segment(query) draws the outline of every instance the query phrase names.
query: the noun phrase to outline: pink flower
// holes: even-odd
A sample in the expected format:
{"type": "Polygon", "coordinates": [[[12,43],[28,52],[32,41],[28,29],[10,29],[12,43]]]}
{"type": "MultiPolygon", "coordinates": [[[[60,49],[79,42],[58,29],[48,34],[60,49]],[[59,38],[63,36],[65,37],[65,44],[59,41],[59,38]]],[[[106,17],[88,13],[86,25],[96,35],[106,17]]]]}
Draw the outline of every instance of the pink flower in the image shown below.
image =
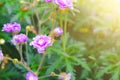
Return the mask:
{"type": "Polygon", "coordinates": [[[65,74],[67,73],[63,72],[61,74],[60,72],[59,79],[60,80],[70,80],[71,78],[71,73],[65,74]]]}
{"type": "Polygon", "coordinates": [[[2,61],[4,57],[2,51],[0,49],[0,63],[2,61]]]}
{"type": "Polygon", "coordinates": [[[52,42],[51,37],[44,35],[40,35],[36,36],[34,39],[33,37],[33,41],[29,44],[32,46],[37,49],[38,52],[40,53],[44,53],[44,52],[47,47],[52,45],[52,42]]]}
{"type": "Polygon", "coordinates": [[[28,72],[26,75],[26,80],[38,80],[38,76],[32,72],[28,72]]]}
{"type": "Polygon", "coordinates": [[[15,22],[14,23],[10,23],[4,24],[2,31],[8,32],[9,33],[13,33],[20,32],[21,28],[20,24],[19,24],[15,22]]]}
{"type": "Polygon", "coordinates": [[[16,45],[16,43],[23,44],[27,42],[28,38],[26,35],[21,33],[22,34],[14,35],[12,39],[13,40],[11,40],[14,45],[16,45]]]}
{"type": "Polygon", "coordinates": [[[52,0],[44,0],[47,2],[52,2],[52,0]]]}
{"type": "Polygon", "coordinates": [[[59,36],[63,34],[63,29],[59,27],[55,28],[53,31],[57,37],[58,36],[59,36]]]}
{"type": "Polygon", "coordinates": [[[73,9],[73,5],[72,0],[54,0],[55,3],[60,6],[60,9],[70,8],[73,9]]]}

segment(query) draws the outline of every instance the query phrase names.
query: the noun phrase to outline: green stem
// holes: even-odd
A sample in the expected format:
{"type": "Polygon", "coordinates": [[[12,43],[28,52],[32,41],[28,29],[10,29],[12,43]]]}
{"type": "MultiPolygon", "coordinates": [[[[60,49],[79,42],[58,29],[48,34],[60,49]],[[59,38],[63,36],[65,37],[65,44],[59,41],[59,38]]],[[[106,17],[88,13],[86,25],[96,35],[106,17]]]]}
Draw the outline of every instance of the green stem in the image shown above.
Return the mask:
{"type": "MultiPolygon", "coordinates": [[[[22,65],[26,70],[31,71],[33,71],[23,63],[20,61],[19,61],[15,63],[22,65]]],[[[6,59],[7,59],[11,61],[15,64],[14,61],[14,59],[7,57],[3,58],[6,59]]]]}
{"type": "MultiPolygon", "coordinates": [[[[27,44],[28,44],[26,41],[26,56],[28,66],[29,64],[29,57],[27,44]]],[[[26,30],[26,36],[28,36],[28,30],[26,30]]]]}
{"type": "Polygon", "coordinates": [[[16,43],[16,48],[19,52],[19,45],[20,44],[16,43]]]}
{"type": "Polygon", "coordinates": [[[37,10],[36,11],[36,17],[38,21],[38,34],[41,34],[41,23],[39,17],[37,10]]]}
{"type": "Polygon", "coordinates": [[[46,53],[47,52],[43,53],[42,60],[40,62],[39,66],[37,70],[37,74],[38,73],[42,66],[43,65],[46,54],[46,53]]]}
{"type": "Polygon", "coordinates": [[[60,27],[63,28],[62,17],[62,12],[60,12],[60,27]]]}
{"type": "Polygon", "coordinates": [[[20,54],[21,62],[25,62],[24,61],[22,53],[22,44],[20,44],[20,48],[19,52],[20,54]]]}
{"type": "Polygon", "coordinates": [[[48,75],[46,76],[42,76],[38,78],[40,79],[50,77],[52,75],[48,75]]]}
{"type": "MultiPolygon", "coordinates": [[[[62,18],[63,20],[62,16],[62,12],[60,10],[60,26],[64,31],[63,27],[62,18]]],[[[63,50],[64,52],[64,33],[63,31],[62,40],[62,44],[63,50]]]]}
{"type": "MultiPolygon", "coordinates": [[[[53,25],[52,30],[54,28],[56,24],[55,25],[56,18],[56,14],[54,16],[52,15],[52,21],[53,19],[52,23],[53,21],[53,25]]],[[[56,11],[54,4],[50,3],[50,5],[52,9],[52,13],[53,15],[55,10],[56,13],[56,11]]]]}
{"type": "Polygon", "coordinates": [[[67,23],[68,13],[66,12],[65,20],[64,24],[64,28],[63,31],[64,29],[63,38],[63,49],[65,53],[66,47],[66,39],[67,27],[67,23]]]}
{"type": "MultiPolygon", "coordinates": [[[[39,12],[36,6],[34,7],[35,9],[35,13],[38,23],[38,34],[41,34],[41,25],[42,23],[40,19],[38,13],[39,15],[39,12]]],[[[40,5],[41,5],[41,1],[39,1],[40,5]]],[[[40,6],[40,7],[41,7],[42,6],[40,6]]]]}
{"type": "Polygon", "coordinates": [[[31,21],[34,26],[35,26],[34,15],[33,13],[31,17],[32,21],[31,21]]]}

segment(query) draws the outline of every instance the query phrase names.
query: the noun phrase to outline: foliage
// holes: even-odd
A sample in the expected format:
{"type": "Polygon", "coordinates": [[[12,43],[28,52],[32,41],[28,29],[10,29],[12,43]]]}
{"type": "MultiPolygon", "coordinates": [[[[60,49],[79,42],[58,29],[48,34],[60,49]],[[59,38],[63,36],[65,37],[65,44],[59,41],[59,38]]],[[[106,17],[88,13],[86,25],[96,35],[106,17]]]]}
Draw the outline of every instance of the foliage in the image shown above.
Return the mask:
{"type": "MultiPolygon", "coordinates": [[[[101,2],[104,0],[77,0],[77,4],[75,1],[74,4],[75,10],[70,10],[68,14],[67,24],[66,45],[65,53],[62,46],[62,37],[56,38],[54,43],[51,47],[47,48],[47,55],[45,58],[44,64],[40,72],[39,71],[39,76],[51,75],[51,72],[55,72],[57,74],[64,72],[71,73],[72,75],[72,79],[70,80],[119,80],[120,76],[120,66],[119,68],[120,62],[119,54],[120,40],[119,36],[120,34],[120,26],[119,28],[120,21],[118,16],[119,14],[118,10],[116,7],[113,9],[110,4],[112,3],[116,6],[118,6],[118,3],[106,0],[107,1],[101,2]]],[[[63,23],[64,24],[66,13],[61,16],[60,15],[60,11],[57,7],[56,5],[52,5],[51,3],[45,3],[44,0],[40,0],[37,6],[34,7],[30,9],[29,10],[28,5],[22,3],[22,5],[19,0],[0,0],[0,14],[1,12],[0,19],[0,28],[2,31],[2,26],[6,23],[15,21],[20,23],[22,26],[22,30],[21,32],[25,33],[26,29],[25,29],[27,25],[33,26],[34,27],[33,31],[28,34],[29,38],[28,43],[31,42],[32,38],[37,34],[42,32],[42,34],[49,34],[51,30],[52,30],[56,27],[62,25],[58,22],[60,22],[60,18],[62,17],[63,23]]],[[[22,66],[10,63],[6,65],[5,69],[1,69],[0,72],[0,79],[9,80],[19,80],[19,78],[25,79],[24,77],[27,71],[22,66]]],[[[10,57],[15,58],[19,58],[18,52],[16,48],[12,45],[10,40],[12,35],[4,32],[0,31],[0,38],[4,38],[7,42],[3,45],[1,45],[4,55],[8,53],[10,57]]],[[[37,54],[37,51],[28,45],[27,45],[29,53],[29,64],[32,70],[36,72],[38,65],[42,58],[42,55],[37,54]]],[[[55,80],[58,78],[56,77],[51,77],[49,78],[43,78],[39,80],[55,80]]],[[[25,51],[25,46],[23,46],[23,55],[26,60],[25,51]]],[[[32,3],[34,1],[32,0],[27,0],[32,3]]]]}

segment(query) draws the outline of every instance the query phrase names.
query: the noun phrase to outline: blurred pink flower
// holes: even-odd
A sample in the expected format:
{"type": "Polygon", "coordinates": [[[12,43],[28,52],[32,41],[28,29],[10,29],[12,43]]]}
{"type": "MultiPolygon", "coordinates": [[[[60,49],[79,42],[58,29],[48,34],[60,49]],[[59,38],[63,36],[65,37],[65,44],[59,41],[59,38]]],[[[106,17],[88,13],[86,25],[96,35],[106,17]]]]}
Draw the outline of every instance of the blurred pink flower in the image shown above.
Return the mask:
{"type": "Polygon", "coordinates": [[[33,37],[33,41],[29,44],[32,46],[37,49],[38,52],[40,53],[44,53],[44,52],[47,47],[52,45],[52,42],[51,37],[44,35],[40,35],[36,36],[34,39],[33,37]]]}
{"type": "Polygon", "coordinates": [[[21,28],[20,24],[15,22],[14,23],[10,23],[4,24],[2,31],[4,31],[9,33],[12,32],[10,33],[20,32],[21,28]]]}
{"type": "Polygon", "coordinates": [[[21,33],[22,34],[14,35],[12,39],[13,40],[11,40],[14,45],[16,45],[16,43],[23,44],[27,42],[28,38],[26,35],[21,33]]]}
{"type": "Polygon", "coordinates": [[[71,73],[68,73],[68,74],[64,72],[62,72],[61,74],[60,72],[59,79],[60,80],[70,80],[71,78],[71,73]]]}
{"type": "Polygon", "coordinates": [[[72,0],[54,0],[55,4],[59,5],[60,7],[60,9],[70,8],[73,9],[73,5],[72,0]]]}
{"type": "Polygon", "coordinates": [[[58,27],[53,30],[53,31],[56,36],[59,36],[63,34],[63,29],[59,27],[58,27]]]}
{"type": "Polygon", "coordinates": [[[0,49],[0,63],[2,61],[4,57],[2,51],[0,49]]]}
{"type": "Polygon", "coordinates": [[[32,72],[28,72],[26,75],[26,80],[38,80],[38,76],[32,72]]]}
{"type": "Polygon", "coordinates": [[[52,0],[44,0],[47,2],[52,2],[52,0]]]}

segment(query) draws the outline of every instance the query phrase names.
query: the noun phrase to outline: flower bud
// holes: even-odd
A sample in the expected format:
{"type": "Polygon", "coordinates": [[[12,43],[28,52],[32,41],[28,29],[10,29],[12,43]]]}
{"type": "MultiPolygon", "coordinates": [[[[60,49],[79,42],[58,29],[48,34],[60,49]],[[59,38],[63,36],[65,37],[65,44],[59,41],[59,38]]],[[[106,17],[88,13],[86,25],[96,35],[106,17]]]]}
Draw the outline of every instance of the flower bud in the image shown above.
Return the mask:
{"type": "Polygon", "coordinates": [[[4,5],[3,4],[3,2],[0,2],[0,6],[4,5]]]}
{"type": "Polygon", "coordinates": [[[26,30],[30,31],[31,29],[31,28],[28,24],[26,27],[26,30]]]}
{"type": "Polygon", "coordinates": [[[5,42],[5,40],[4,39],[0,39],[0,44],[4,44],[5,42]]]}
{"type": "Polygon", "coordinates": [[[29,9],[29,7],[28,6],[25,6],[21,7],[21,10],[24,11],[28,11],[29,9]]]}
{"type": "Polygon", "coordinates": [[[55,72],[50,72],[52,73],[49,75],[54,76],[56,75],[55,72]]]}
{"type": "Polygon", "coordinates": [[[18,59],[16,58],[12,60],[14,61],[12,62],[17,63],[18,61],[18,59]]]}
{"type": "Polygon", "coordinates": [[[20,3],[23,4],[26,2],[24,0],[20,0],[20,3]]]}
{"type": "Polygon", "coordinates": [[[52,32],[51,30],[50,36],[54,37],[58,37],[63,34],[63,29],[59,27],[55,28],[52,32]]]}

